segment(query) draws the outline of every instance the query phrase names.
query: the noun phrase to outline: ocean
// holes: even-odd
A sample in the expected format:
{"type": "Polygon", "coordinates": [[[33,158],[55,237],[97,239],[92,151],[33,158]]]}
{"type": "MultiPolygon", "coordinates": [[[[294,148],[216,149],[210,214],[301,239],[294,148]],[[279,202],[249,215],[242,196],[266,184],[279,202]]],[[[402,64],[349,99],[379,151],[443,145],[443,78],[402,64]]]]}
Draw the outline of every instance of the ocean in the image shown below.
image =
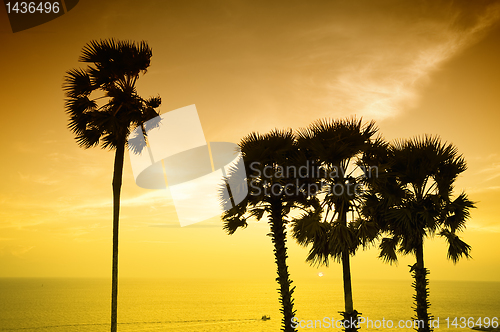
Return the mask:
{"type": "MultiPolygon", "coordinates": [[[[125,279],[120,279],[119,292],[118,331],[141,331],[212,332],[221,331],[236,332],[243,331],[262,332],[279,331],[281,320],[275,280],[153,279],[125,279]],[[272,319],[265,321],[260,318],[266,314],[272,319]]],[[[110,311],[110,279],[70,279],[0,278],[0,331],[75,332],[92,332],[109,331],[110,311]]],[[[474,321],[500,317],[500,282],[431,281],[430,288],[431,313],[440,320],[436,331],[470,331],[470,327],[460,328],[460,319],[472,317],[474,321]],[[456,325],[451,325],[456,317],[456,325]]],[[[398,281],[376,280],[353,281],[354,306],[366,320],[360,330],[377,331],[412,331],[412,328],[398,328],[399,320],[403,324],[413,316],[411,279],[398,281]]],[[[330,319],[340,319],[338,312],[343,309],[342,281],[318,277],[314,279],[296,280],[295,305],[297,312],[297,324],[301,322],[300,331],[340,331],[330,319]]]]}

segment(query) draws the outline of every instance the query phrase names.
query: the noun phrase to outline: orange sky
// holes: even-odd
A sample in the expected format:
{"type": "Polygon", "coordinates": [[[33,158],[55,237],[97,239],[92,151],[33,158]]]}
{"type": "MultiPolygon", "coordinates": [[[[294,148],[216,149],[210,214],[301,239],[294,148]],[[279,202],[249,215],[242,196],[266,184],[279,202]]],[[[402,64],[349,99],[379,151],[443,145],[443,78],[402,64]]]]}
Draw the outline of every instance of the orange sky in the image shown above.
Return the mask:
{"type": "MultiPolygon", "coordinates": [[[[145,97],[161,94],[162,113],[195,103],[208,141],[237,142],[251,131],[265,132],[275,128],[301,128],[320,118],[356,116],[376,120],[382,135],[389,140],[434,133],[457,146],[470,167],[458,180],[456,190],[465,190],[477,204],[463,238],[473,247],[472,260],[459,262],[456,266],[446,260],[445,242],[440,237],[426,243],[426,263],[431,272],[431,279],[500,280],[500,223],[497,210],[500,194],[500,137],[496,132],[500,119],[500,1],[455,2],[437,1],[402,2],[398,1],[255,1],[81,1],[72,11],[46,24],[12,34],[4,7],[0,8],[0,67],[2,75],[0,102],[4,151],[0,168],[3,180],[0,189],[0,277],[109,277],[111,270],[111,180],[114,153],[98,149],[80,150],[68,129],[63,106],[62,78],[67,70],[81,66],[77,60],[83,46],[92,39],[115,38],[147,41],[154,51],[150,71],[138,81],[139,92],[145,97]]],[[[275,272],[267,223],[254,224],[230,237],[224,234],[217,218],[180,229],[171,199],[162,192],[140,189],[134,182],[128,158],[125,163],[120,241],[120,276],[125,277],[272,277],[275,272]]],[[[408,266],[413,258],[403,258],[397,268],[378,261],[376,248],[358,254],[353,260],[353,278],[409,279],[408,266]]],[[[307,251],[289,240],[292,278],[315,276],[321,269],[327,278],[341,278],[340,265],[317,269],[304,263],[307,251]]]]}

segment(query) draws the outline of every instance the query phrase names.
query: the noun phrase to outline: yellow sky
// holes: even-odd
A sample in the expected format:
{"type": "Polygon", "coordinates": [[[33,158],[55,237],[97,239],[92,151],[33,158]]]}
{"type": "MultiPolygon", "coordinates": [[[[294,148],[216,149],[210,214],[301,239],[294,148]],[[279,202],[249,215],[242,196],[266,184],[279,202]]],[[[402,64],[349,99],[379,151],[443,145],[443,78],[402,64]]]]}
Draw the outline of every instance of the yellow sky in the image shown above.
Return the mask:
{"type": "MultiPolygon", "coordinates": [[[[80,150],[68,129],[63,106],[62,78],[67,70],[81,66],[77,60],[83,46],[92,39],[109,38],[146,40],[153,49],[152,64],[147,74],[138,81],[139,92],[145,97],[161,94],[162,113],[195,103],[208,141],[237,142],[251,131],[266,132],[274,128],[301,128],[320,118],[353,116],[376,120],[382,135],[389,140],[433,133],[456,145],[468,161],[469,169],[457,180],[457,191],[465,190],[477,204],[463,238],[473,247],[473,260],[459,262],[456,266],[446,260],[445,242],[440,237],[426,242],[426,263],[431,272],[431,279],[500,280],[500,223],[497,210],[500,194],[500,137],[497,130],[500,119],[500,1],[476,1],[462,4],[445,1],[306,1],[112,1],[81,1],[72,11],[44,25],[12,34],[4,8],[0,9],[0,67],[2,75],[0,94],[2,156],[0,196],[0,277],[109,277],[111,270],[111,182],[114,153],[98,149],[80,150]]],[[[136,187],[128,158],[125,163],[120,235],[120,277],[274,277],[275,270],[267,223],[253,224],[231,236],[224,234],[217,218],[180,229],[169,193],[136,187]]],[[[398,267],[386,265],[376,258],[378,250],[361,251],[352,261],[353,278],[409,278],[407,266],[413,258],[402,258],[398,267]]],[[[317,269],[304,263],[307,251],[289,240],[292,279],[313,276],[321,269],[327,278],[342,278],[340,265],[317,269]]]]}

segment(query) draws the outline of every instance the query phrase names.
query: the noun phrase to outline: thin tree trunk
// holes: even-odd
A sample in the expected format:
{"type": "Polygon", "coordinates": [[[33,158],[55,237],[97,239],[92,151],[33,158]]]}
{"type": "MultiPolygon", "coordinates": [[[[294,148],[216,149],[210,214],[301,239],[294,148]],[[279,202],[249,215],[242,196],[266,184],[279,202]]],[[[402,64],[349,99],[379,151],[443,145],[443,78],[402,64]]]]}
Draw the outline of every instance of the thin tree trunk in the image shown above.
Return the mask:
{"type": "Polygon", "coordinates": [[[344,290],[345,312],[350,313],[354,311],[353,304],[352,288],[350,268],[350,258],[348,252],[344,251],[342,254],[343,281],[344,290]]]}
{"type": "Polygon", "coordinates": [[[428,281],[427,277],[428,271],[424,266],[423,245],[423,241],[420,241],[416,249],[415,256],[416,254],[416,263],[414,267],[413,275],[415,280],[413,285],[416,292],[415,297],[415,310],[417,315],[416,317],[421,325],[418,326],[418,332],[430,332],[431,330],[429,325],[429,321],[432,317],[428,313],[428,309],[430,305],[428,298],[428,281]]]}
{"type": "Polygon", "coordinates": [[[119,223],[120,201],[120,197],[121,189],[124,158],[125,145],[124,141],[117,146],[115,156],[113,178],[112,186],[113,192],[113,235],[112,258],[112,293],[111,316],[111,332],[117,332],[117,307],[118,285],[118,245],[119,223]]]}
{"type": "MultiPolygon", "coordinates": [[[[345,306],[345,310],[343,314],[343,317],[346,322],[345,332],[353,332],[357,331],[357,313],[354,309],[353,303],[352,286],[351,280],[350,261],[349,252],[347,248],[342,252],[341,263],[342,261],[343,277],[344,298],[345,306]]],[[[347,214],[345,207],[341,212],[340,218],[342,218],[340,222],[347,226],[347,214]]]]}
{"type": "Polygon", "coordinates": [[[292,281],[290,278],[286,261],[287,257],[286,238],[286,231],[282,216],[282,208],[281,201],[272,202],[272,212],[270,218],[272,243],[274,243],[274,247],[275,261],[277,265],[277,270],[278,276],[276,279],[279,285],[279,292],[280,296],[279,300],[282,306],[280,310],[283,315],[281,331],[292,332],[298,331],[292,327],[292,319],[295,315],[296,312],[293,308],[293,300],[292,295],[294,291],[295,287],[291,288],[292,281]]]}

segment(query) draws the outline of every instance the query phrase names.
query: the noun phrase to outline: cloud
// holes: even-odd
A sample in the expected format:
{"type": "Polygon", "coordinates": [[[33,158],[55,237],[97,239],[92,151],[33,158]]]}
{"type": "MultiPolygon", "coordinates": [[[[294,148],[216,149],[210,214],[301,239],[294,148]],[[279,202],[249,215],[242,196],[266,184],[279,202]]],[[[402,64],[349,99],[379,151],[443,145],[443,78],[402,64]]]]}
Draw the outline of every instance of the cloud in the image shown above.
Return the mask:
{"type": "MultiPolygon", "coordinates": [[[[163,244],[167,244],[180,243],[176,241],[153,241],[147,240],[149,241],[138,241],[135,243],[146,243],[163,244]]],[[[130,241],[129,243],[131,243],[130,241]]]]}
{"type": "MultiPolygon", "coordinates": [[[[84,196],[63,196],[49,200],[27,199],[23,196],[7,198],[8,203],[0,213],[0,228],[38,228],[42,225],[63,223],[67,224],[68,220],[74,221],[83,220],[103,221],[111,219],[112,213],[112,197],[102,198],[96,198],[86,195],[84,196]]],[[[136,217],[139,210],[143,215],[147,215],[149,221],[172,219],[170,207],[174,205],[167,190],[153,190],[142,194],[121,200],[121,211],[120,220],[131,218],[142,220],[136,217]],[[135,207],[143,207],[136,211],[135,207]],[[149,207],[149,211],[143,209],[149,207]]],[[[68,231],[71,236],[85,235],[90,230],[87,226],[81,227],[71,227],[65,226],[64,229],[68,231]]]]}
{"type": "Polygon", "coordinates": [[[486,174],[487,178],[482,181],[484,182],[488,182],[500,176],[500,163],[497,162],[487,167],[482,169],[477,172],[479,174],[486,174]]]}
{"type": "Polygon", "coordinates": [[[473,194],[496,191],[500,191],[500,186],[487,186],[489,187],[471,188],[470,188],[465,191],[469,194],[473,194]]]}
{"type": "Polygon", "coordinates": [[[303,52],[301,59],[295,59],[302,63],[303,71],[294,81],[298,86],[319,88],[327,97],[318,96],[316,101],[343,115],[355,113],[372,119],[379,120],[396,116],[406,109],[415,107],[418,103],[422,88],[426,86],[434,73],[440,69],[445,62],[456,56],[481,39],[500,18],[500,4],[496,3],[470,14],[466,13],[467,8],[439,8],[439,15],[408,14],[411,10],[401,13],[384,14],[378,13],[361,15],[357,20],[342,20],[302,33],[301,39],[309,38],[313,41],[308,50],[303,52]],[[360,19],[367,20],[360,24],[360,19]]]}
{"type": "Polygon", "coordinates": [[[56,184],[60,182],[60,180],[58,180],[54,177],[52,177],[40,175],[31,174],[25,175],[20,172],[18,172],[19,175],[22,181],[45,185],[52,185],[56,184]]]}
{"type": "MultiPolygon", "coordinates": [[[[211,222],[207,220],[205,221],[199,222],[185,226],[183,227],[188,228],[221,228],[222,230],[222,224],[223,223],[218,220],[215,222],[211,222]]],[[[181,228],[181,225],[177,222],[173,223],[160,223],[150,224],[149,227],[166,228],[181,228]]]]}
{"type": "Polygon", "coordinates": [[[13,256],[18,258],[22,258],[26,253],[36,247],[32,246],[14,245],[10,245],[8,246],[0,247],[0,256],[13,256]]]}
{"type": "Polygon", "coordinates": [[[487,225],[485,226],[480,224],[476,222],[469,221],[467,224],[467,228],[468,230],[484,232],[495,233],[500,233],[500,225],[487,225]]]}

